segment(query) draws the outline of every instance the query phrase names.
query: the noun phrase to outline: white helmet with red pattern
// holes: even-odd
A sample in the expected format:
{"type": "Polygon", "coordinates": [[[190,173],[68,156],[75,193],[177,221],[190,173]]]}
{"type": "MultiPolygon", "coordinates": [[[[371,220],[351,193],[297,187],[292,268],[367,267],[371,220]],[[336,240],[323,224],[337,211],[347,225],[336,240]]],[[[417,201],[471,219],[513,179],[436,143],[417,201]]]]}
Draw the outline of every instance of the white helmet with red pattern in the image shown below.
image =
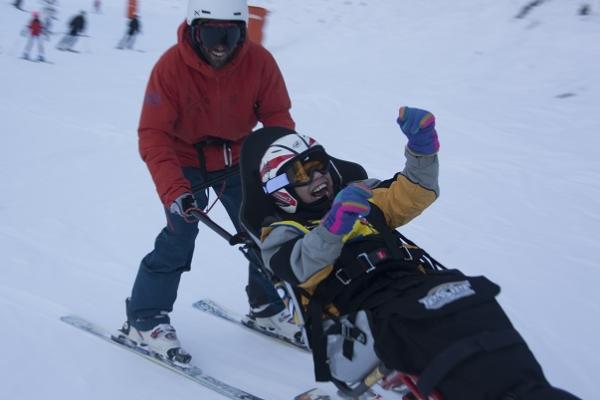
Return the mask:
{"type": "Polygon", "coordinates": [[[298,207],[299,201],[290,185],[288,178],[282,168],[289,165],[294,158],[305,153],[309,150],[319,148],[324,152],[322,146],[314,139],[306,135],[295,133],[286,135],[278,139],[269,146],[262,158],[260,164],[259,172],[264,191],[272,197],[279,208],[288,213],[295,213],[298,207]]]}

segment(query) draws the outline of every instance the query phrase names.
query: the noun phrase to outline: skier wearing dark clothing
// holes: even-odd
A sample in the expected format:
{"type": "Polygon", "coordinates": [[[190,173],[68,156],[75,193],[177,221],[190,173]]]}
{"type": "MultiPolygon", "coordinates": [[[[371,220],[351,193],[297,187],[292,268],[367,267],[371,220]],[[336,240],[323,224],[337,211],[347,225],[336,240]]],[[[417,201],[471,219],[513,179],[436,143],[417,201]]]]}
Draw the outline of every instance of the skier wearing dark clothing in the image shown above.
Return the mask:
{"type": "MultiPolygon", "coordinates": [[[[425,110],[402,107],[397,121],[408,140],[405,169],[386,181],[366,179],[349,183],[344,171],[342,162],[330,156],[314,139],[286,129],[261,149],[245,147],[274,131],[266,128],[250,136],[242,152],[242,178],[262,187],[262,191],[244,186],[245,200],[251,190],[257,190],[251,206],[254,214],[262,208],[256,204],[261,201],[271,204],[271,213],[263,219],[260,246],[265,267],[288,284],[297,296],[314,361],[316,380],[333,382],[348,393],[373,383],[394,371],[410,376],[420,399],[467,400],[576,400],[575,396],[551,386],[546,379],[539,364],[496,300],[500,288],[483,276],[466,276],[457,270],[445,268],[422,249],[394,229],[408,223],[435,201],[439,194],[438,177],[438,139],[433,115],[425,110]],[[259,164],[257,158],[249,171],[244,159],[251,154],[264,154],[259,164]]],[[[246,227],[244,205],[240,220],[246,227]]]]}
{"type": "Polygon", "coordinates": [[[141,32],[141,26],[139,21],[139,17],[134,13],[128,22],[126,32],[123,37],[119,42],[116,49],[132,49],[134,44],[136,35],[141,32]]]}
{"type": "Polygon", "coordinates": [[[86,15],[85,11],[81,11],[80,13],[72,18],[69,23],[69,31],[61,40],[56,47],[60,50],[64,50],[73,51],[73,47],[81,33],[85,31],[86,27],[86,15]]]}

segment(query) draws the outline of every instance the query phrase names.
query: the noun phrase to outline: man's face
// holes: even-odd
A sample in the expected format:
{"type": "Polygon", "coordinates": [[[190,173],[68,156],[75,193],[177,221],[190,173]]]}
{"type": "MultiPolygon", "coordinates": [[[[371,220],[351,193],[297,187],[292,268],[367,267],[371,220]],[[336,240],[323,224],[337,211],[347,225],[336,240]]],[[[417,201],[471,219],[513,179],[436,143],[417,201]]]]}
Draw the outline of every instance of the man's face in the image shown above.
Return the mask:
{"type": "Polygon", "coordinates": [[[325,197],[332,198],[333,194],[333,181],[330,173],[328,171],[324,174],[316,170],[313,174],[313,178],[311,182],[305,185],[295,187],[295,190],[300,200],[307,204],[310,204],[325,197]]]}
{"type": "Polygon", "coordinates": [[[234,22],[226,21],[208,21],[200,25],[198,32],[199,36],[198,38],[204,55],[211,66],[217,69],[221,68],[231,59],[239,44],[242,34],[240,25],[234,22]]]}
{"type": "Polygon", "coordinates": [[[214,47],[206,52],[206,56],[210,65],[215,68],[218,69],[224,66],[230,58],[235,50],[236,48],[230,49],[225,46],[221,44],[214,47]]]}

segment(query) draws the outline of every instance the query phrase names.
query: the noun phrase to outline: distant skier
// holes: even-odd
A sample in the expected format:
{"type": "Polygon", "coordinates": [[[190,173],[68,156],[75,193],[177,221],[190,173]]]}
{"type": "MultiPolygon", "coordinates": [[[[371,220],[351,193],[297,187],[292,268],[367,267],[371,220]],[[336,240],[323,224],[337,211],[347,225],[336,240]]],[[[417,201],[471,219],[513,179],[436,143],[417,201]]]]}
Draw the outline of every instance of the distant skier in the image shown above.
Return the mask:
{"type": "Polygon", "coordinates": [[[583,16],[590,15],[591,13],[591,5],[588,3],[582,3],[580,7],[578,13],[578,14],[583,16]]]}
{"type": "Polygon", "coordinates": [[[37,42],[38,54],[37,61],[45,61],[44,54],[43,39],[43,35],[46,35],[46,33],[38,12],[32,12],[32,18],[28,24],[23,30],[23,34],[28,36],[28,39],[24,49],[23,58],[25,59],[29,59],[29,54],[35,42],[37,42]]]}
{"type": "Polygon", "coordinates": [[[117,49],[132,49],[135,42],[136,35],[141,32],[141,25],[139,21],[138,15],[133,14],[129,20],[126,32],[122,39],[118,42],[117,49]]]}
{"type": "Polygon", "coordinates": [[[46,32],[48,36],[52,34],[52,29],[53,21],[59,19],[57,18],[58,10],[58,0],[44,0],[41,1],[44,5],[41,11],[41,17],[42,23],[46,32]]]}
{"type": "Polygon", "coordinates": [[[99,0],[94,0],[93,3],[94,12],[97,13],[101,13],[101,1],[99,0]]]}
{"type": "Polygon", "coordinates": [[[86,26],[85,11],[81,11],[78,15],[75,16],[70,20],[69,25],[70,30],[61,40],[56,47],[60,50],[65,51],[63,50],[74,51],[73,48],[77,40],[78,36],[81,36],[81,33],[85,31],[86,26]]]}

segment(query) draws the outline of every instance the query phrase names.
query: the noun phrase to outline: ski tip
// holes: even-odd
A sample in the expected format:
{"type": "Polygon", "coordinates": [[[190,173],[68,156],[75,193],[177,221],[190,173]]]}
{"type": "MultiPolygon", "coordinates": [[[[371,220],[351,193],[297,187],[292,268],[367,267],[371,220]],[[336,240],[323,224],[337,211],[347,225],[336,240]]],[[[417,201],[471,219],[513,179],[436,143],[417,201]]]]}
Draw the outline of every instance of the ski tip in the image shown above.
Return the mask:
{"type": "Polygon", "coordinates": [[[62,315],[64,316],[60,316],[59,319],[64,322],[69,322],[80,319],[76,316],[72,315],[62,315]]]}
{"type": "Polygon", "coordinates": [[[203,310],[207,310],[216,308],[219,309],[223,309],[223,307],[216,302],[208,298],[204,298],[197,301],[192,304],[193,307],[203,310]]]}
{"type": "Polygon", "coordinates": [[[294,397],[294,400],[332,400],[330,395],[326,394],[321,390],[317,388],[313,388],[294,397]]]}

